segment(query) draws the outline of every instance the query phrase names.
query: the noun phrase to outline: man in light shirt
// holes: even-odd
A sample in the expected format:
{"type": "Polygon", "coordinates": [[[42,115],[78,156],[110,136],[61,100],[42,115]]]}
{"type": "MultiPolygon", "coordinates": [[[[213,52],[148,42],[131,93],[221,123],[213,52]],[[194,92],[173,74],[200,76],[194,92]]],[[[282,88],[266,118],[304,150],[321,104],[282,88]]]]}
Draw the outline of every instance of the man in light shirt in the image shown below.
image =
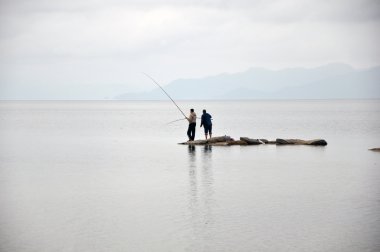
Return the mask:
{"type": "Polygon", "coordinates": [[[196,112],[195,114],[194,109],[190,109],[190,113],[189,117],[185,118],[189,121],[189,123],[187,134],[189,139],[189,141],[194,141],[195,137],[196,119],[196,112]]]}

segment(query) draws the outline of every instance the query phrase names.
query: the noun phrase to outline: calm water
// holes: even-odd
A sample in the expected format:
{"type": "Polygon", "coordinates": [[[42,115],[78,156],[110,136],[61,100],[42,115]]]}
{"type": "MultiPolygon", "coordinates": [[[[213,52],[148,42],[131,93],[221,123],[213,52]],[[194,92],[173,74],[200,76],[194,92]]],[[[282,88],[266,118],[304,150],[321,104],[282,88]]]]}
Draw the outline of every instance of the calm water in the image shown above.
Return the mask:
{"type": "MultiPolygon", "coordinates": [[[[186,114],[192,106],[199,115],[204,107],[214,118],[214,136],[226,134],[236,138],[243,136],[272,139],[279,138],[325,139],[329,144],[325,147],[295,146],[274,146],[190,147],[175,144],[186,140],[187,122],[166,123],[181,118],[181,113],[169,102],[0,102],[0,251],[238,251],[380,251],[380,153],[370,152],[367,148],[380,147],[380,101],[272,101],[240,102],[179,102],[186,114]]],[[[197,138],[204,138],[198,123],[197,138]]]]}

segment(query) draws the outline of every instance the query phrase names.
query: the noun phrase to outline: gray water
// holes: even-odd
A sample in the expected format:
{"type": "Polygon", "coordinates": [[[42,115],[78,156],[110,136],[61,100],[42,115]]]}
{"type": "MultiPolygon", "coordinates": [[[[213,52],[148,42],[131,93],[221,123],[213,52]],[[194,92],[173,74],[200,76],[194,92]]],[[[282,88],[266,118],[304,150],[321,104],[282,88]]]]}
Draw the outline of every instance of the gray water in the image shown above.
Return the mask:
{"type": "MultiPolygon", "coordinates": [[[[166,123],[181,118],[179,111],[169,102],[80,101],[76,102],[0,102],[0,251],[241,251],[380,251],[380,153],[372,152],[369,148],[380,147],[380,101],[279,101],[179,102],[186,114],[192,106],[200,117],[203,107],[214,117],[214,135],[245,136],[272,140],[278,138],[325,139],[329,144],[325,147],[260,145],[256,146],[207,147],[199,146],[192,148],[176,143],[186,141],[187,122],[166,123]]],[[[197,122],[197,138],[204,138],[197,122]]]]}

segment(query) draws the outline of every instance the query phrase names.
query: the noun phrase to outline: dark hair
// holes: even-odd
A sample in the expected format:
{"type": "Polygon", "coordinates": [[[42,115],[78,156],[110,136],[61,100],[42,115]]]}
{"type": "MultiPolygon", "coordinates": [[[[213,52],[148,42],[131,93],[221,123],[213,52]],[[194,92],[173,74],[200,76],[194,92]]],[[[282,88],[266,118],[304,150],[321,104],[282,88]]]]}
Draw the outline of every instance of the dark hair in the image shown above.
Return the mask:
{"type": "Polygon", "coordinates": [[[194,112],[194,109],[192,108],[189,110],[192,112],[194,112]]]}
{"type": "Polygon", "coordinates": [[[206,111],[207,110],[203,109],[203,113],[206,113],[206,111]]]}

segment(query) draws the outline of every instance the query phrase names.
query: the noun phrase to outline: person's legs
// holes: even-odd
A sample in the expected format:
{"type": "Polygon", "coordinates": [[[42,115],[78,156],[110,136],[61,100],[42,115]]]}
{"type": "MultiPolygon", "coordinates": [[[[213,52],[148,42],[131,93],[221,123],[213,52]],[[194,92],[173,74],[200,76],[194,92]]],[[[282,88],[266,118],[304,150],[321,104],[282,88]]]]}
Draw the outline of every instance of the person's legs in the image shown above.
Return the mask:
{"type": "Polygon", "coordinates": [[[189,139],[190,142],[191,140],[191,128],[192,130],[191,124],[189,124],[187,132],[187,135],[189,139]]]}
{"type": "Polygon", "coordinates": [[[195,137],[195,135],[196,123],[192,123],[190,124],[191,126],[191,130],[190,134],[191,136],[191,140],[194,141],[195,137]]]}
{"type": "Polygon", "coordinates": [[[204,126],[205,137],[206,141],[208,137],[208,128],[205,124],[204,126]]]}
{"type": "Polygon", "coordinates": [[[212,136],[212,123],[209,127],[209,133],[211,139],[212,136]]]}

